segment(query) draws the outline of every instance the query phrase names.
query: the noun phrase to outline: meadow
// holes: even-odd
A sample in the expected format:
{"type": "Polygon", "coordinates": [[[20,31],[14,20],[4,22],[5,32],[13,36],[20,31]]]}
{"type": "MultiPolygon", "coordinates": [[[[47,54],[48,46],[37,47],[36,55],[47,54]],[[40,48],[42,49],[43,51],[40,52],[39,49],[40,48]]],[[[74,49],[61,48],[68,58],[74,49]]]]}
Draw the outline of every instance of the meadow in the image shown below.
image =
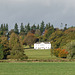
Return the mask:
{"type": "Polygon", "coordinates": [[[41,62],[37,63],[39,62],[35,63],[37,62],[34,63],[28,62],[24,63],[0,63],[0,75],[75,75],[75,62],[45,62],[39,63],[41,62]]]}
{"type": "Polygon", "coordinates": [[[43,60],[56,59],[56,57],[52,55],[51,56],[51,51],[49,50],[42,50],[38,49],[40,50],[29,49],[25,49],[25,54],[29,57],[27,58],[32,59],[43,60]]]}

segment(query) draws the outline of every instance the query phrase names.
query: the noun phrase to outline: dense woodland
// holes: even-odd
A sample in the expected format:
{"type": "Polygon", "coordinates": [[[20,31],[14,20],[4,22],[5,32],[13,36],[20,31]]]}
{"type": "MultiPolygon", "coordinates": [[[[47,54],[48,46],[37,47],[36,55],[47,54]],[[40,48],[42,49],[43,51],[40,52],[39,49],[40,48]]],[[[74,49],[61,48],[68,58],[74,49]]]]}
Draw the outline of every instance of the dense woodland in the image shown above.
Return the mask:
{"type": "Polygon", "coordinates": [[[27,45],[31,48],[34,43],[37,42],[48,42],[50,41],[52,45],[52,49],[51,50],[52,54],[56,56],[56,57],[60,57],[65,58],[68,56],[70,58],[74,58],[75,52],[75,27],[72,26],[72,27],[67,28],[67,24],[65,24],[64,29],[54,28],[54,26],[49,23],[47,24],[44,23],[44,21],[42,21],[41,24],[35,25],[36,24],[30,25],[30,23],[29,23],[26,25],[25,25],[22,23],[21,22],[20,31],[18,28],[18,24],[16,23],[15,22],[14,29],[11,29],[9,32],[8,25],[9,24],[1,24],[0,29],[0,59],[10,59],[8,58],[15,59],[26,59],[29,57],[27,56],[26,55],[24,51],[23,45],[27,46],[25,45],[27,45]]]}

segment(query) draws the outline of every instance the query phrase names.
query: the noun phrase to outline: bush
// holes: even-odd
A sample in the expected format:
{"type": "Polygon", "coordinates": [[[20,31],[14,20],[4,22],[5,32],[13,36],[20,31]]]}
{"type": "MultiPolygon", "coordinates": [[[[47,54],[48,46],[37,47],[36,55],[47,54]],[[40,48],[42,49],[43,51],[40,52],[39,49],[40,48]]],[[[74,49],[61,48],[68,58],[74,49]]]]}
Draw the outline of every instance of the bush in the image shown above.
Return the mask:
{"type": "Polygon", "coordinates": [[[66,58],[68,54],[68,52],[64,49],[60,51],[58,55],[58,56],[62,58],[66,58]]]}
{"type": "Polygon", "coordinates": [[[68,54],[68,53],[69,52],[64,49],[63,49],[57,48],[59,49],[54,49],[53,51],[53,55],[55,55],[57,57],[66,58],[68,54]]]}

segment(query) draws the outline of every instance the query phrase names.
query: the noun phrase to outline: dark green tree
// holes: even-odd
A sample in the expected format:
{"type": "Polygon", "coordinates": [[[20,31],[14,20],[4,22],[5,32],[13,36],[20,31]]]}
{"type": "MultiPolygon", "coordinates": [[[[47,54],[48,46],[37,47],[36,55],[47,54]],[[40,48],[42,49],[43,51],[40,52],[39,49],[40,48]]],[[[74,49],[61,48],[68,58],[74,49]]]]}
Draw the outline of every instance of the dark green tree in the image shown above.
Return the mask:
{"type": "Polygon", "coordinates": [[[45,26],[44,21],[41,22],[40,30],[42,34],[45,29],[44,24],[45,26]]]}
{"type": "Polygon", "coordinates": [[[4,26],[3,30],[5,31],[6,29],[5,23],[4,26]]]}
{"type": "Polygon", "coordinates": [[[27,34],[30,30],[30,24],[29,22],[26,26],[25,24],[25,33],[27,34]]]}
{"type": "Polygon", "coordinates": [[[37,29],[39,29],[39,23],[36,28],[37,29]]]}
{"type": "Polygon", "coordinates": [[[36,30],[36,27],[34,23],[33,26],[32,25],[31,30],[36,30]]]}
{"type": "Polygon", "coordinates": [[[14,30],[15,33],[18,34],[19,34],[18,26],[17,23],[15,23],[14,30]]]}
{"type": "Polygon", "coordinates": [[[3,31],[3,27],[4,28],[2,23],[1,26],[1,31],[3,31]]]}
{"type": "Polygon", "coordinates": [[[65,24],[64,30],[68,29],[67,28],[67,24],[65,24]]]}
{"type": "Polygon", "coordinates": [[[4,45],[0,44],[0,59],[3,59],[4,55],[3,54],[3,46],[4,45]]]}
{"type": "Polygon", "coordinates": [[[6,24],[6,31],[8,31],[8,24],[6,24]]]}
{"type": "Polygon", "coordinates": [[[21,23],[20,30],[20,32],[24,32],[24,28],[23,23],[21,23]]]}

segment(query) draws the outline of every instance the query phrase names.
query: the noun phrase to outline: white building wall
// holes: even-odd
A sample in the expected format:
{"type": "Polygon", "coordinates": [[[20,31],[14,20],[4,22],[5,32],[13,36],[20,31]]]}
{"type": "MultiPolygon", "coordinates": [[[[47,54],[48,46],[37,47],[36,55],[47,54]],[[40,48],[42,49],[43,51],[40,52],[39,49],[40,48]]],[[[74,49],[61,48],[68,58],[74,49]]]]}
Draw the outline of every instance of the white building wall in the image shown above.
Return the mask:
{"type": "Polygon", "coordinates": [[[51,44],[50,43],[48,44],[43,43],[37,44],[38,43],[34,44],[34,49],[51,49],[51,44]]]}

